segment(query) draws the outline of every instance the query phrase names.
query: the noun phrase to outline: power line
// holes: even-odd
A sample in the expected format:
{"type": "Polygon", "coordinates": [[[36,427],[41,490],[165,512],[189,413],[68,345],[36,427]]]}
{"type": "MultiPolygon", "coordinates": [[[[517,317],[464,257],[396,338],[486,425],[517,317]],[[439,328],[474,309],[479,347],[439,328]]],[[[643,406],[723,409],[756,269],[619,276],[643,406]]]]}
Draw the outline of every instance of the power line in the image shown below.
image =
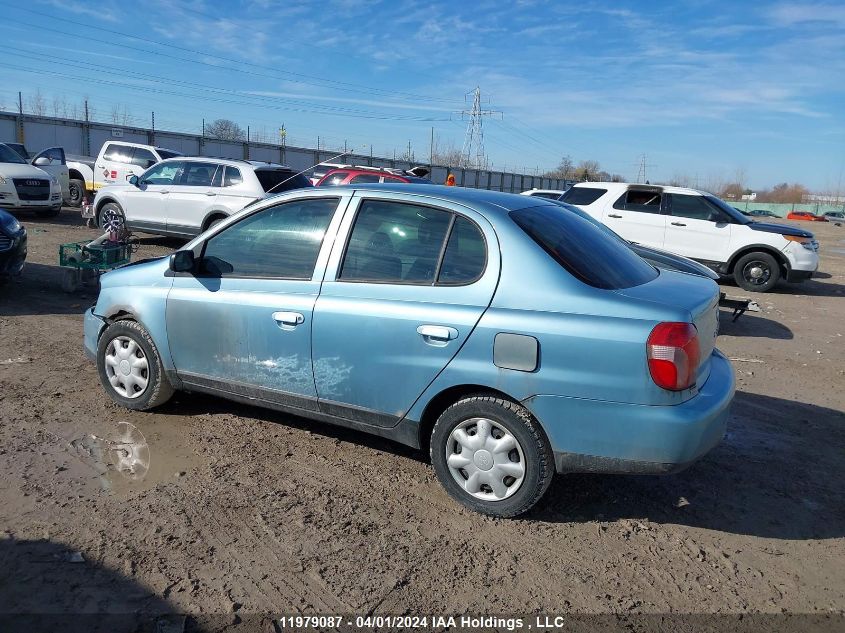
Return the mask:
{"type": "MultiPolygon", "coordinates": [[[[74,61],[75,65],[87,67],[96,72],[123,77],[133,77],[143,80],[163,84],[169,84],[218,94],[222,94],[269,103],[284,103],[300,106],[307,106],[320,111],[333,112],[343,112],[368,115],[379,114],[371,110],[367,110],[316,103],[301,99],[258,95],[236,90],[181,80],[171,79],[131,70],[117,69],[106,69],[100,65],[82,61],[74,61]]],[[[67,67],[66,58],[42,53],[10,52],[9,55],[59,65],[63,68],[67,67]]],[[[392,120],[407,120],[403,115],[396,114],[392,120]]]]}
{"type": "MultiPolygon", "coordinates": [[[[231,58],[155,40],[66,18],[58,18],[50,14],[0,2],[2,6],[59,21],[127,38],[209,58],[249,67],[272,71],[286,76],[277,78],[322,87],[333,87],[337,90],[342,90],[380,96],[396,95],[406,99],[452,103],[456,100],[386,89],[340,81],[292,71],[281,70],[274,67],[231,58]],[[299,79],[290,79],[295,76],[299,79]]],[[[17,22],[35,28],[52,31],[72,36],[82,36],[11,18],[7,16],[5,20],[17,22]]],[[[115,45],[152,54],[168,56],[162,53],[128,46],[122,42],[115,45]]],[[[218,64],[210,64],[177,57],[174,58],[219,68],[218,64]]]]}
{"type": "MultiPolygon", "coordinates": [[[[249,106],[274,110],[290,111],[341,117],[391,121],[403,121],[426,122],[447,121],[451,119],[432,117],[422,117],[395,115],[388,115],[363,111],[358,113],[345,111],[323,111],[300,107],[282,106],[276,106],[269,104],[259,104],[227,99],[202,96],[205,100],[234,105],[249,106]]],[[[107,79],[89,78],[85,81],[107,85],[116,86],[138,91],[155,93],[187,98],[196,99],[197,95],[158,88],[141,86],[107,79]]],[[[77,79],[77,76],[45,69],[36,70],[4,63],[0,63],[0,67],[8,68],[31,74],[51,75],[71,79],[77,79]]]]}

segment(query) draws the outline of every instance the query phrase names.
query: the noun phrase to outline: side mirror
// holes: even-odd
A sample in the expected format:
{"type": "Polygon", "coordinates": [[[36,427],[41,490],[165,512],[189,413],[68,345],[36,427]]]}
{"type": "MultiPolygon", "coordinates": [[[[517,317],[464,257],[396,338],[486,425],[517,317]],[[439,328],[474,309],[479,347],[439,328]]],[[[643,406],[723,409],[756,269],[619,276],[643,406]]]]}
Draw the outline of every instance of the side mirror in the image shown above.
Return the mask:
{"type": "Polygon", "coordinates": [[[127,180],[129,184],[138,187],[140,182],[139,177],[136,175],[132,174],[127,180]]]}
{"type": "Polygon", "coordinates": [[[169,264],[169,269],[174,272],[192,272],[195,268],[195,259],[193,251],[189,250],[182,250],[174,252],[170,257],[169,264]]]}
{"type": "Polygon", "coordinates": [[[47,166],[51,164],[51,160],[45,156],[39,156],[41,157],[37,157],[33,162],[33,165],[38,166],[47,166]]]}

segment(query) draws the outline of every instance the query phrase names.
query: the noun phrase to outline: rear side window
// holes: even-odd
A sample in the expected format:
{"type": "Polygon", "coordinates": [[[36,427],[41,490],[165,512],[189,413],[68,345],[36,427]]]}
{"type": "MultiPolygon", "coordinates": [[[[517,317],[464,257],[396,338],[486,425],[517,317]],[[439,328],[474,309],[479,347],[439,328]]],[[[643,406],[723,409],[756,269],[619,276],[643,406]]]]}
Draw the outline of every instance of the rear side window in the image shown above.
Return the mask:
{"type": "Polygon", "coordinates": [[[338,198],[324,199],[320,198],[286,203],[267,208],[247,217],[210,238],[206,244],[202,260],[202,273],[215,277],[276,278],[293,279],[311,279],[325,233],[338,205],[338,198]]]}
{"type": "Polygon", "coordinates": [[[366,200],[361,203],[349,241],[339,277],[345,281],[368,281],[380,283],[389,283],[429,285],[434,284],[439,260],[452,219],[452,213],[423,206],[390,201],[366,200]]]}
{"type": "Polygon", "coordinates": [[[577,215],[559,207],[550,205],[529,208],[510,212],[511,219],[561,266],[584,283],[603,289],[618,289],[641,285],[659,276],[657,270],[638,256],[620,240],[613,237],[577,215]]]}
{"type": "Polygon", "coordinates": [[[227,166],[225,168],[225,173],[223,185],[225,187],[241,184],[243,181],[241,173],[239,169],[235,167],[227,166]]]}
{"type": "Polygon", "coordinates": [[[217,169],[217,165],[212,163],[205,163],[186,161],[179,184],[190,186],[211,186],[213,178],[217,169]]]}
{"type": "Polygon", "coordinates": [[[545,192],[535,192],[530,194],[533,197],[539,197],[548,199],[557,200],[561,199],[561,195],[559,193],[545,192]]]}
{"type": "Polygon", "coordinates": [[[349,281],[419,285],[458,285],[469,284],[480,278],[485,269],[487,260],[486,244],[481,230],[470,220],[447,211],[424,206],[391,201],[365,200],[358,211],[338,279],[349,281]]]}
{"type": "Polygon", "coordinates": [[[626,192],[614,203],[613,208],[623,210],[659,214],[661,211],[661,205],[662,197],[660,191],[631,189],[626,192]]]}
{"type": "Polygon", "coordinates": [[[310,179],[301,174],[296,174],[288,170],[272,169],[257,169],[255,173],[265,193],[278,193],[295,189],[312,186],[310,179]]]}
{"type": "Polygon", "coordinates": [[[573,186],[563,194],[560,200],[574,205],[588,205],[594,202],[608,191],[605,189],[586,187],[579,187],[573,186]]]}
{"type": "Polygon", "coordinates": [[[455,220],[448,241],[438,277],[438,284],[464,284],[469,283],[481,277],[486,265],[486,245],[483,235],[478,227],[468,219],[458,216],[455,220]]]}

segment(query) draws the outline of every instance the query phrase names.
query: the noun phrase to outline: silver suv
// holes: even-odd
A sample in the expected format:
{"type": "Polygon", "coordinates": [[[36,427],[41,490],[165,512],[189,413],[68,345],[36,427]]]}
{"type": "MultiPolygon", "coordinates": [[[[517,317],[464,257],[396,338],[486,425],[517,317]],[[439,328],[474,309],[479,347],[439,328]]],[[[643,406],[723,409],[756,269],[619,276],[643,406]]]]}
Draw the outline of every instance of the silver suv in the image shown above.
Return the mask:
{"type": "Polygon", "coordinates": [[[113,185],[102,188],[96,196],[95,215],[98,225],[103,226],[110,218],[121,217],[125,221],[127,228],[154,234],[182,237],[193,237],[254,201],[267,195],[313,185],[309,179],[286,166],[266,162],[198,157],[179,157],[164,160],[151,167],[140,176],[131,176],[127,184],[113,185]]]}

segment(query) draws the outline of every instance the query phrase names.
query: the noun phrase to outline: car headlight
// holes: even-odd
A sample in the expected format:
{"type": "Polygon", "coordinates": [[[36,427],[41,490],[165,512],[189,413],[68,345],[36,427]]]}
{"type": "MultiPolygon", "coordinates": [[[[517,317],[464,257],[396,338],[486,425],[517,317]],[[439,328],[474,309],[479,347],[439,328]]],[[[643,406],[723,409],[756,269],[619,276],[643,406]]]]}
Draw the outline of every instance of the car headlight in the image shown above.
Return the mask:
{"type": "Polygon", "coordinates": [[[782,235],[786,240],[791,242],[795,242],[799,244],[808,250],[815,251],[817,247],[815,241],[811,238],[789,235],[782,235]]]}
{"type": "Polygon", "coordinates": [[[14,216],[7,214],[0,214],[0,227],[13,234],[18,232],[22,227],[19,221],[14,216]]]}
{"type": "Polygon", "coordinates": [[[6,178],[1,175],[0,176],[0,185],[6,185],[7,183],[7,182],[6,178]]]}
{"type": "Polygon", "coordinates": [[[55,175],[51,175],[52,184],[59,185],[59,182],[56,176],[55,175]]]}

